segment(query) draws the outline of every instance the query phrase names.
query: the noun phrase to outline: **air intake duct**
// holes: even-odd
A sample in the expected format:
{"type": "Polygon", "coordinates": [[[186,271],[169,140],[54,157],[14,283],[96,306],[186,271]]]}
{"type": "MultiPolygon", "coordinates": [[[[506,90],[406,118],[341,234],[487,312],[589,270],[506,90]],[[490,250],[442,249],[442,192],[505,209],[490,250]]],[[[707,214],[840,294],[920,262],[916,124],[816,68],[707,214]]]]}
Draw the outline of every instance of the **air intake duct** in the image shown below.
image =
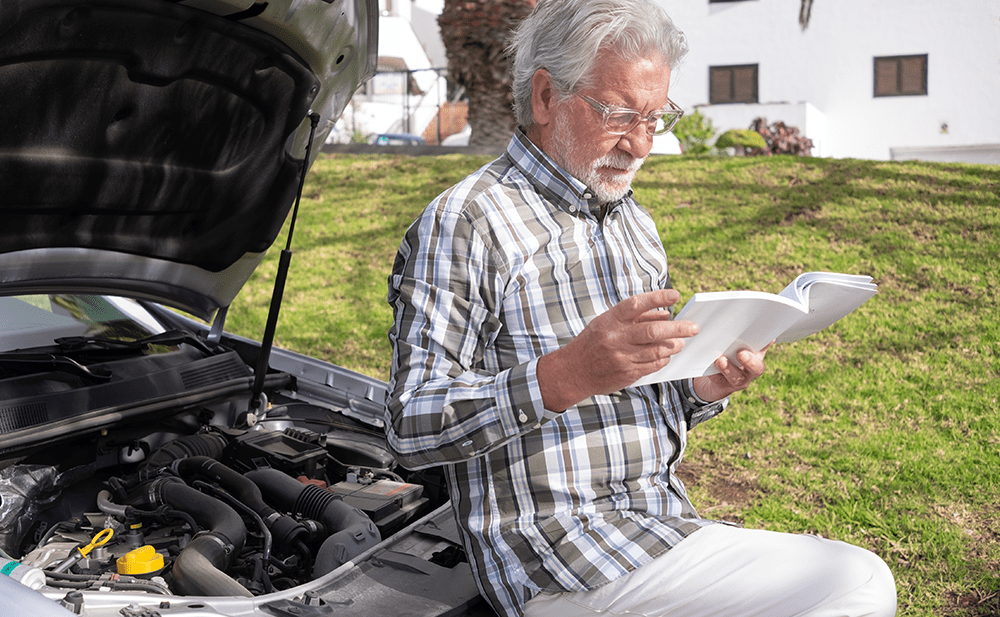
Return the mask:
{"type": "Polygon", "coordinates": [[[344,503],[341,497],[327,490],[314,485],[305,485],[278,470],[270,469],[258,469],[244,474],[259,487],[266,501],[288,512],[318,521],[333,532],[323,543],[316,556],[313,577],[321,577],[381,542],[381,538],[378,529],[368,516],[361,511],[344,503]]]}

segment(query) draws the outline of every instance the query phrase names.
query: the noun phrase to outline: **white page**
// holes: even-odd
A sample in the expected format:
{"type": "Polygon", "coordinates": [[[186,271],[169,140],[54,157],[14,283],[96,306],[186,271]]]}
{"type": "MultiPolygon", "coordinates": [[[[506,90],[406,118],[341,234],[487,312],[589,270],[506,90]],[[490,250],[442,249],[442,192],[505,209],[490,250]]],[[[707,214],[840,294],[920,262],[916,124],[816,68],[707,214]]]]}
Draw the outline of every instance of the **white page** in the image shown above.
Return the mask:
{"type": "Polygon", "coordinates": [[[872,277],[865,275],[854,275],[838,273],[824,272],[805,272],[796,277],[779,295],[792,299],[805,305],[809,305],[808,291],[809,287],[816,283],[833,283],[855,288],[876,290],[876,286],[872,281],[872,277]]]}
{"type": "Polygon", "coordinates": [[[828,327],[852,312],[876,293],[875,285],[860,288],[852,285],[846,285],[836,282],[813,281],[804,291],[810,312],[777,338],[775,342],[792,342],[813,334],[828,327]]]}
{"type": "Polygon", "coordinates": [[[685,340],[685,345],[681,352],[673,356],[666,367],[637,381],[636,386],[718,373],[713,363],[723,354],[735,362],[735,353],[742,349],[759,351],[793,323],[805,315],[805,308],[792,300],[774,294],[752,291],[699,293],[694,295],[677,316],[676,320],[690,320],[700,325],[700,333],[685,340]]]}

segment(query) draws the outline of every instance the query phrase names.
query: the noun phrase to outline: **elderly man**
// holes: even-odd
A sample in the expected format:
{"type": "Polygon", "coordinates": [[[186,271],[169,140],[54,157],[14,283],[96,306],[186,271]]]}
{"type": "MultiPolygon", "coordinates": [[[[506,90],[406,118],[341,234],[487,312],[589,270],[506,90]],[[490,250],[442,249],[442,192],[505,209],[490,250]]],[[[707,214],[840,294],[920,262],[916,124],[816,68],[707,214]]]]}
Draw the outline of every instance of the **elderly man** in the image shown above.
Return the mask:
{"type": "Polygon", "coordinates": [[[661,8],[650,0],[541,0],[513,38],[515,100],[520,128],[503,155],[437,197],[411,227],[403,240],[388,284],[395,316],[390,336],[394,351],[387,415],[388,442],[407,468],[445,465],[454,509],[481,592],[500,615],[665,615],[673,616],[894,615],[896,603],[893,577],[879,557],[857,547],[814,537],[747,529],[703,519],[696,512],[675,472],[691,428],[723,411],[730,396],[764,373],[763,355],[742,351],[737,364],[720,357],[716,376],[633,387],[635,380],[664,366],[698,328],[691,322],[671,321],[669,308],[680,296],[670,286],[664,249],[650,215],[633,200],[629,185],[657,135],[670,129],[682,113],[668,97],[671,72],[687,51],[684,38],[661,8]]]}

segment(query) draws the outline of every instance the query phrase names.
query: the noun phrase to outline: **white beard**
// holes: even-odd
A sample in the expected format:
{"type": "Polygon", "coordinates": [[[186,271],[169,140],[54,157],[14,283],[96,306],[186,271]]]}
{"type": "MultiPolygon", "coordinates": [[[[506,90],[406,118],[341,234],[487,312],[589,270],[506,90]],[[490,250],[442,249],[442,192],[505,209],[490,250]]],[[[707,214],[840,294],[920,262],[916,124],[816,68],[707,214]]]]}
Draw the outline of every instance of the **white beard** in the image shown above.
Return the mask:
{"type": "Polygon", "coordinates": [[[576,163],[579,159],[580,145],[569,127],[568,109],[564,108],[557,113],[553,139],[559,151],[555,153],[562,159],[556,161],[567,171],[590,188],[601,203],[611,203],[620,199],[629,191],[632,181],[645,159],[633,157],[627,153],[613,151],[589,163],[576,163]],[[597,170],[602,167],[609,167],[618,171],[607,179],[603,178],[597,170]]]}

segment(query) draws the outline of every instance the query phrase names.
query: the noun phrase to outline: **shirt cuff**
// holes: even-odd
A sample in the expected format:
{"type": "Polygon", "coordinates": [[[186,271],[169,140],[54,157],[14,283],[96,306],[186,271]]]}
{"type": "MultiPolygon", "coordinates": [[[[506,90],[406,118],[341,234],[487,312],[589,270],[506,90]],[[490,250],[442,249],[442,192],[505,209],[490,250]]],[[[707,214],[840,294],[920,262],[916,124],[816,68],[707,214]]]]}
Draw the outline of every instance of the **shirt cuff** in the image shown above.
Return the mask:
{"type": "Polygon", "coordinates": [[[686,406],[699,407],[707,405],[715,401],[706,401],[697,395],[694,387],[693,378],[689,378],[678,382],[680,390],[686,406]]]}
{"type": "Polygon", "coordinates": [[[690,428],[701,422],[722,412],[728,406],[729,396],[717,401],[706,401],[697,395],[694,388],[693,377],[675,382],[680,394],[684,412],[690,428]]]}
{"type": "Polygon", "coordinates": [[[545,411],[540,388],[537,379],[537,359],[511,369],[508,373],[502,387],[497,387],[498,409],[511,409],[516,433],[524,433],[539,427],[541,423],[550,419],[550,412],[545,411]]]}

